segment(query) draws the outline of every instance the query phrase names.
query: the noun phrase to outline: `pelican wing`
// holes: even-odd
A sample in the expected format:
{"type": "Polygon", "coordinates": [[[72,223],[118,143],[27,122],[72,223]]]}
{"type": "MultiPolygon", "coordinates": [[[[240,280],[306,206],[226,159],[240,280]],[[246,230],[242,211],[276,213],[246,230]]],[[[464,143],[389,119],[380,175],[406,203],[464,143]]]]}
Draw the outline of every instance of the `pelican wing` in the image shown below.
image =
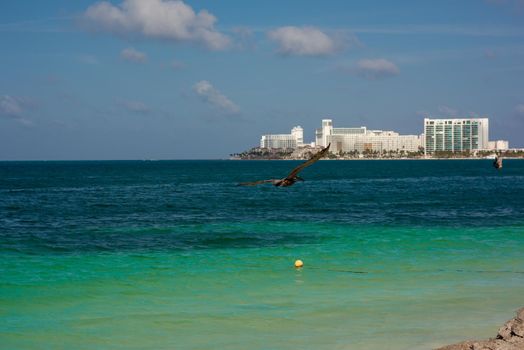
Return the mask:
{"type": "Polygon", "coordinates": [[[270,179],[268,180],[262,180],[251,182],[243,182],[238,184],[238,186],[255,186],[260,184],[269,183],[273,183],[276,181],[280,181],[276,179],[270,179]]]}
{"type": "Polygon", "coordinates": [[[328,144],[328,146],[323,149],[315,154],[307,161],[301,164],[295,168],[290,172],[286,178],[289,179],[289,178],[293,178],[301,171],[306,167],[310,166],[311,165],[316,162],[327,154],[330,146],[330,144],[328,144]]]}

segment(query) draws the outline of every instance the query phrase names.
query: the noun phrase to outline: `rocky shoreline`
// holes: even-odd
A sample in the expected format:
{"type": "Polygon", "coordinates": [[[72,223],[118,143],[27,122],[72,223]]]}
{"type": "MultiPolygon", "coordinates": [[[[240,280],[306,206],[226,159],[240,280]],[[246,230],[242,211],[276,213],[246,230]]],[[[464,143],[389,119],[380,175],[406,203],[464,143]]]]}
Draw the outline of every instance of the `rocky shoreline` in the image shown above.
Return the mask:
{"type": "Polygon", "coordinates": [[[517,316],[505,323],[499,330],[495,338],[491,338],[487,340],[475,341],[467,341],[435,349],[438,350],[524,350],[524,308],[522,308],[517,311],[517,316]]]}

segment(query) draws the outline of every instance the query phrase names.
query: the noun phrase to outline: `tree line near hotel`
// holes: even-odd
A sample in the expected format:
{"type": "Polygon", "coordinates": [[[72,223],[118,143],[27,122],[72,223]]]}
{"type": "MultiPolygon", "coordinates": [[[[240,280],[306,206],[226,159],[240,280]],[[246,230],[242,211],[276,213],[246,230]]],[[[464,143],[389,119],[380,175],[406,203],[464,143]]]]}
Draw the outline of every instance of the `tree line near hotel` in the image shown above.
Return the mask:
{"type": "MultiPolygon", "coordinates": [[[[518,150],[481,150],[457,152],[447,151],[437,151],[430,155],[424,156],[424,150],[421,146],[417,152],[410,152],[402,150],[392,151],[365,150],[362,152],[355,150],[348,152],[329,152],[327,159],[349,160],[354,159],[424,159],[428,158],[437,159],[458,159],[469,158],[473,159],[484,158],[490,158],[495,156],[500,156],[504,158],[524,158],[524,149],[518,150]]],[[[299,149],[288,148],[282,149],[253,147],[249,150],[239,153],[230,154],[231,159],[246,160],[297,160],[308,159],[315,153],[319,151],[322,147],[313,147],[307,146],[299,149]]]]}

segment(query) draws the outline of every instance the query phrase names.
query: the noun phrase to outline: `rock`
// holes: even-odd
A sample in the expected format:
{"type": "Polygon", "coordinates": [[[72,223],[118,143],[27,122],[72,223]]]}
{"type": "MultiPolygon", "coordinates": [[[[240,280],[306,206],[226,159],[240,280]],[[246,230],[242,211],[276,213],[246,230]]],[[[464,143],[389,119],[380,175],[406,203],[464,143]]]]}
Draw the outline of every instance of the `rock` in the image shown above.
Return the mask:
{"type": "Polygon", "coordinates": [[[496,338],[480,341],[467,341],[439,348],[435,350],[524,350],[524,308],[522,308],[517,311],[517,316],[514,318],[506,322],[498,331],[496,338]]]}
{"type": "Polygon", "coordinates": [[[519,318],[519,319],[524,321],[524,308],[522,308],[518,310],[517,313],[517,318],[519,318]]]}
{"type": "Polygon", "coordinates": [[[517,336],[524,338],[524,321],[520,320],[519,322],[515,322],[512,327],[512,332],[517,336]]]}
{"type": "Polygon", "coordinates": [[[506,340],[507,341],[520,340],[524,341],[524,325],[524,308],[517,311],[517,317],[514,318],[505,323],[499,330],[498,333],[497,338],[506,340]]]}

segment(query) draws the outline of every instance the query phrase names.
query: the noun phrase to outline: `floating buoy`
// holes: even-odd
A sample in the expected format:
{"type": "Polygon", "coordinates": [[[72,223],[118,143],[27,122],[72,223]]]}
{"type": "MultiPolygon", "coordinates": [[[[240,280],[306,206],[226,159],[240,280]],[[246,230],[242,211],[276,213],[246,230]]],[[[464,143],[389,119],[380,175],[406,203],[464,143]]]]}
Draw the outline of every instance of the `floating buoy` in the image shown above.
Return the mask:
{"type": "Polygon", "coordinates": [[[303,263],[301,260],[296,260],[294,265],[295,265],[296,268],[300,268],[303,267],[304,264],[303,263]]]}

